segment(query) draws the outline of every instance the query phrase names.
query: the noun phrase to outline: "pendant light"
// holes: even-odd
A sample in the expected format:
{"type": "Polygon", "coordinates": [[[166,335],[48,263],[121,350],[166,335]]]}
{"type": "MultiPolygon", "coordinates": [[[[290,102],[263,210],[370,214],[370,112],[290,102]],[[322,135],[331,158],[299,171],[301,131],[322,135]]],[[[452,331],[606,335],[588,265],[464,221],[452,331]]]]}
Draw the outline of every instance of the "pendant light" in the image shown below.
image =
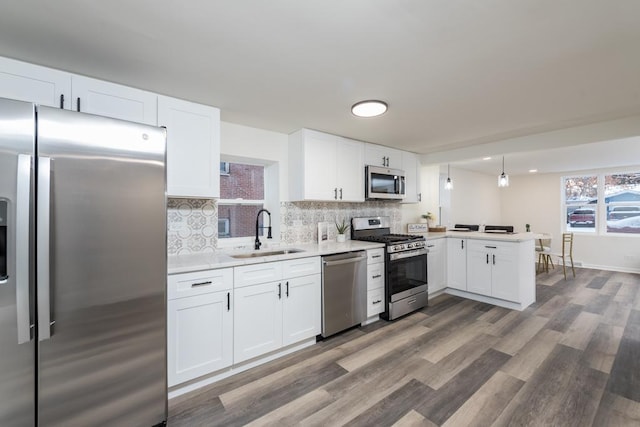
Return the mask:
{"type": "Polygon", "coordinates": [[[503,155],[502,162],[502,173],[499,175],[498,180],[498,186],[501,187],[508,187],[509,185],[509,179],[508,175],[505,174],[504,169],[504,157],[503,155]]]}
{"type": "Polygon", "coordinates": [[[448,166],[447,179],[445,184],[444,187],[446,190],[451,190],[453,187],[452,181],[450,177],[450,166],[448,163],[448,166]]]}

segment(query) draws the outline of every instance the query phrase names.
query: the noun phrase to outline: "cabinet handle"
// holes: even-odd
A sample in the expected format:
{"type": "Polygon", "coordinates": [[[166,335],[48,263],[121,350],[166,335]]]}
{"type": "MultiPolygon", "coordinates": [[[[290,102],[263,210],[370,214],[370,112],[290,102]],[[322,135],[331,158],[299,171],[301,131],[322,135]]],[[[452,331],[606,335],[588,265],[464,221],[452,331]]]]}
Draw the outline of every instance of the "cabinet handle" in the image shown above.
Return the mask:
{"type": "Polygon", "coordinates": [[[337,200],[337,190],[339,189],[335,188],[334,189],[334,199],[337,200]]]}
{"type": "Polygon", "coordinates": [[[493,265],[497,264],[496,263],[496,258],[494,253],[493,258],[493,265]]]}
{"type": "Polygon", "coordinates": [[[343,190],[344,189],[340,188],[340,200],[344,199],[343,198],[343,190]]]}
{"type": "Polygon", "coordinates": [[[227,311],[230,311],[230,292],[227,292],[227,311]]]}
{"type": "Polygon", "coordinates": [[[486,263],[489,264],[489,254],[486,254],[486,263]]]}
{"type": "Polygon", "coordinates": [[[204,286],[212,284],[212,281],[206,281],[204,282],[195,283],[191,284],[192,289],[194,287],[204,286]]]}
{"type": "Polygon", "coordinates": [[[373,275],[372,278],[374,279],[382,277],[383,276],[379,274],[377,275],[373,275]]]}
{"type": "Polygon", "coordinates": [[[281,299],[281,283],[279,283],[278,286],[278,298],[281,299]]]}
{"type": "Polygon", "coordinates": [[[60,109],[64,109],[64,94],[61,94],[60,97],[60,109]]]}
{"type": "Polygon", "coordinates": [[[435,245],[427,245],[428,249],[429,248],[435,247],[435,245]]]}
{"type": "Polygon", "coordinates": [[[80,112],[81,111],[80,107],[81,101],[79,96],[77,99],[77,112],[80,112]]]}
{"type": "Polygon", "coordinates": [[[385,166],[386,166],[386,158],[384,155],[382,159],[383,159],[382,165],[385,166]]]}
{"type": "Polygon", "coordinates": [[[378,301],[373,301],[372,304],[376,304],[381,303],[381,300],[376,300],[378,301]]]}
{"type": "Polygon", "coordinates": [[[380,258],[383,256],[379,255],[373,255],[372,258],[380,258]]]}
{"type": "Polygon", "coordinates": [[[422,201],[422,194],[420,193],[418,193],[418,201],[422,201]]]}
{"type": "Polygon", "coordinates": [[[494,246],[485,246],[485,248],[491,249],[495,249],[498,247],[494,246]]]}
{"type": "Polygon", "coordinates": [[[286,285],[286,295],[288,299],[289,296],[289,283],[287,280],[286,285]]]}
{"type": "Polygon", "coordinates": [[[464,249],[464,240],[461,240],[461,249],[464,249]]]}

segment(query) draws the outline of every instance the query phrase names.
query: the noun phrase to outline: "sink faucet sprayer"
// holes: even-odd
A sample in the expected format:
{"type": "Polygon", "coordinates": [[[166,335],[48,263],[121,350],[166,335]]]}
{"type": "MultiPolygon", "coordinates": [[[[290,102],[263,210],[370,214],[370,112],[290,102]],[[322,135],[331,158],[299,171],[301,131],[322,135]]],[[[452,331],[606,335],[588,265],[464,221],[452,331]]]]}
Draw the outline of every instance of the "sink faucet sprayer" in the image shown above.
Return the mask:
{"type": "Polygon", "coordinates": [[[265,228],[264,226],[259,226],[259,222],[260,214],[264,212],[268,213],[269,221],[269,225],[270,226],[266,227],[268,231],[267,238],[267,239],[271,239],[272,237],[271,216],[270,212],[266,209],[262,209],[257,213],[256,220],[256,226],[255,247],[254,245],[255,250],[259,250],[261,245],[261,243],[259,239],[259,229],[261,228],[265,228]]]}

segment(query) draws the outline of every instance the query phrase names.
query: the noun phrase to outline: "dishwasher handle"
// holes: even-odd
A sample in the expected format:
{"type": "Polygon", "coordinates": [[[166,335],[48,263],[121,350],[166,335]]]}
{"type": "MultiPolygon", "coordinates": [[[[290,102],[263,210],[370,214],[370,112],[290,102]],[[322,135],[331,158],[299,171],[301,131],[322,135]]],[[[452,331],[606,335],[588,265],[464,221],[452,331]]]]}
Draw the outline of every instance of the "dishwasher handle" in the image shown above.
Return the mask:
{"type": "Polygon", "coordinates": [[[356,257],[348,258],[340,260],[332,261],[323,261],[324,266],[332,266],[351,263],[355,263],[357,262],[366,260],[368,258],[365,256],[358,256],[356,257]]]}

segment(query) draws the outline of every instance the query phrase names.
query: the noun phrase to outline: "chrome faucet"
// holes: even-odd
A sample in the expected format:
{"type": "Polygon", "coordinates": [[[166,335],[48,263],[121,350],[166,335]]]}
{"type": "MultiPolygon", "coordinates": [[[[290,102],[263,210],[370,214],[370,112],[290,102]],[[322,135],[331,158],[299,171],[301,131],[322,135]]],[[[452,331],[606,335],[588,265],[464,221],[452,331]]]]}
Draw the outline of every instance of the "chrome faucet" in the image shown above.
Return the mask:
{"type": "Polygon", "coordinates": [[[257,213],[256,220],[256,228],[255,243],[254,247],[256,251],[260,249],[261,243],[259,239],[259,229],[261,228],[265,228],[264,226],[259,226],[259,222],[260,214],[264,212],[268,213],[269,221],[269,225],[270,226],[266,227],[268,230],[267,239],[271,239],[272,237],[271,215],[269,211],[266,209],[262,209],[257,213]]]}

